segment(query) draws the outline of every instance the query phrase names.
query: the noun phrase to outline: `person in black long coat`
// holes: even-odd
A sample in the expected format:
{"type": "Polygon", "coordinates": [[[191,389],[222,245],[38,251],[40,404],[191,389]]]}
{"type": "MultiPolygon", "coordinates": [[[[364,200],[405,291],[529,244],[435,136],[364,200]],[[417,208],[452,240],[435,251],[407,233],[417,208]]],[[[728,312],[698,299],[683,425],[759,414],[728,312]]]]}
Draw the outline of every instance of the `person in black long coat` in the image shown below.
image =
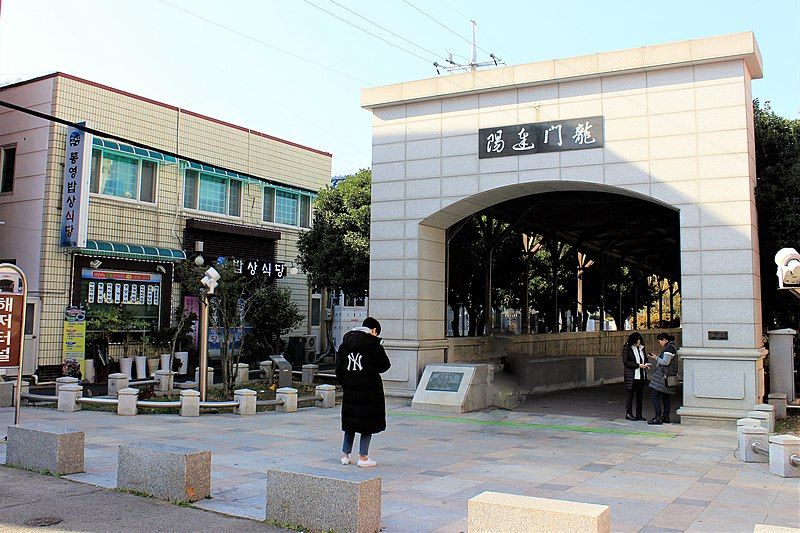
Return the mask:
{"type": "Polygon", "coordinates": [[[638,332],[633,332],[629,336],[622,350],[622,360],[624,367],[624,382],[627,390],[626,409],[626,420],[632,420],[643,421],[646,419],[642,415],[643,391],[648,378],[647,371],[649,367],[645,350],[643,344],[643,336],[638,332]],[[635,395],[636,401],[636,416],[633,415],[633,401],[635,395]]]}
{"type": "Polygon", "coordinates": [[[356,432],[360,434],[358,467],[373,467],[377,463],[368,457],[368,450],[372,435],[386,430],[386,416],[383,383],[380,374],[387,371],[391,365],[379,337],[381,329],[380,323],[374,317],[367,317],[363,322],[362,327],[358,327],[345,334],[337,355],[336,372],[337,380],[342,386],[344,395],[341,414],[342,420],[341,427],[344,432],[341,461],[343,465],[349,464],[356,432]]]}

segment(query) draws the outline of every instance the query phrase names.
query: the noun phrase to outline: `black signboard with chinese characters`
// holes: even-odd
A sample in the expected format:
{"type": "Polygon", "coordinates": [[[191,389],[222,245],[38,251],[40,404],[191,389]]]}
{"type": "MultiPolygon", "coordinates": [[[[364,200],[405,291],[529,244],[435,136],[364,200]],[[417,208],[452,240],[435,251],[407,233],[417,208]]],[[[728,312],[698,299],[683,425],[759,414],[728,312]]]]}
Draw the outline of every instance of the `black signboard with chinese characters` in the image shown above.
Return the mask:
{"type": "Polygon", "coordinates": [[[598,148],[603,146],[603,116],[590,117],[489,128],[479,129],[479,159],[552,152],[598,148]]]}
{"type": "Polygon", "coordinates": [[[431,373],[425,390],[429,391],[458,392],[464,374],[461,372],[443,372],[435,371],[431,373]]]}

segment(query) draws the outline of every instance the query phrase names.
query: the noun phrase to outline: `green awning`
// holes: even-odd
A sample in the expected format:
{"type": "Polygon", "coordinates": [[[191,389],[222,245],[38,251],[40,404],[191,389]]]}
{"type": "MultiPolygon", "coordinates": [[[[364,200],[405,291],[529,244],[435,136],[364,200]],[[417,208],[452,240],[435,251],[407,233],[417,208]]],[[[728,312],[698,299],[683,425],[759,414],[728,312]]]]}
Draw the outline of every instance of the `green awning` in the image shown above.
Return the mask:
{"type": "Polygon", "coordinates": [[[160,261],[177,261],[186,259],[186,253],[182,250],[134,244],[119,243],[107,241],[93,240],[87,240],[86,247],[81,249],[81,252],[93,255],[98,255],[160,261]]]}
{"type": "Polygon", "coordinates": [[[175,157],[163,154],[159,152],[133,146],[115,141],[94,137],[93,141],[93,145],[99,147],[149,159],[165,163],[177,163],[175,157]]]}
{"type": "Polygon", "coordinates": [[[196,170],[202,172],[216,175],[222,177],[239,180],[244,182],[253,183],[263,183],[263,181],[248,175],[219,168],[211,165],[192,162],[181,160],[182,168],[196,170]]]}

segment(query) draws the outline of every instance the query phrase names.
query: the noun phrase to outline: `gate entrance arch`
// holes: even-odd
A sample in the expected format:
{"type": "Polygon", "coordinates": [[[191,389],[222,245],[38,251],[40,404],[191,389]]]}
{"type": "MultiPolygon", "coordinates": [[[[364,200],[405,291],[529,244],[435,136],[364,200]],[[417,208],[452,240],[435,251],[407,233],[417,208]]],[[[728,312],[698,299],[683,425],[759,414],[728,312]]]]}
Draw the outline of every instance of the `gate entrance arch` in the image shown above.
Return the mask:
{"type": "Polygon", "coordinates": [[[411,395],[426,364],[446,361],[445,298],[447,228],[488,206],[508,207],[533,194],[564,202],[564,194],[625,197],[675,211],[680,243],[671,256],[679,265],[682,294],[682,343],[678,350],[685,369],[681,423],[729,424],[763,399],[763,348],[760,303],[757,222],[753,192],[755,181],[751,80],[761,77],[761,59],[753,33],[738,34],[453,75],[363,90],[362,105],[374,113],[370,294],[370,313],[380,319],[392,368],[384,377],[387,390],[411,395]],[[543,148],[542,132],[556,128],[589,144],[570,150],[543,148]],[[521,148],[518,152],[500,153],[498,139],[521,148]],[[590,124],[598,134],[593,145],[585,135],[590,124]]]}

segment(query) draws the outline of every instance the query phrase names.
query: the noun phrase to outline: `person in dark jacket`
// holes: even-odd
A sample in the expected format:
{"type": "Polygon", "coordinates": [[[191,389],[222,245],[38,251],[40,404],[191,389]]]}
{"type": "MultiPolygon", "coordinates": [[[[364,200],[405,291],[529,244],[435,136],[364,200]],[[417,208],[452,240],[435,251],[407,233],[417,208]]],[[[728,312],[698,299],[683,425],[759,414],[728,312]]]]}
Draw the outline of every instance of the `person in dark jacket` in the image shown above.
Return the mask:
{"type": "Polygon", "coordinates": [[[652,390],[652,399],[656,415],[647,423],[658,425],[671,422],[670,417],[670,396],[676,394],[675,388],[667,384],[667,376],[677,376],[678,372],[677,350],[674,344],[675,337],[663,331],[657,335],[657,340],[662,348],[660,355],[650,353],[649,357],[654,360],[655,365],[649,386],[652,390]]]}
{"type": "Polygon", "coordinates": [[[622,350],[622,360],[624,367],[624,382],[627,390],[626,409],[626,419],[634,421],[643,421],[646,419],[642,415],[642,403],[644,387],[647,381],[647,374],[648,364],[642,336],[639,332],[633,332],[629,336],[622,350]],[[636,414],[634,417],[632,408],[634,395],[636,399],[636,414]]]}
{"type": "Polygon", "coordinates": [[[367,317],[363,322],[362,327],[358,327],[345,334],[337,355],[336,372],[337,380],[342,386],[344,394],[341,413],[344,436],[341,461],[343,465],[349,464],[356,432],[360,434],[358,467],[373,467],[377,463],[368,457],[368,450],[372,435],[386,429],[385,399],[381,374],[389,369],[391,365],[379,337],[381,329],[380,323],[374,317],[367,317]]]}

